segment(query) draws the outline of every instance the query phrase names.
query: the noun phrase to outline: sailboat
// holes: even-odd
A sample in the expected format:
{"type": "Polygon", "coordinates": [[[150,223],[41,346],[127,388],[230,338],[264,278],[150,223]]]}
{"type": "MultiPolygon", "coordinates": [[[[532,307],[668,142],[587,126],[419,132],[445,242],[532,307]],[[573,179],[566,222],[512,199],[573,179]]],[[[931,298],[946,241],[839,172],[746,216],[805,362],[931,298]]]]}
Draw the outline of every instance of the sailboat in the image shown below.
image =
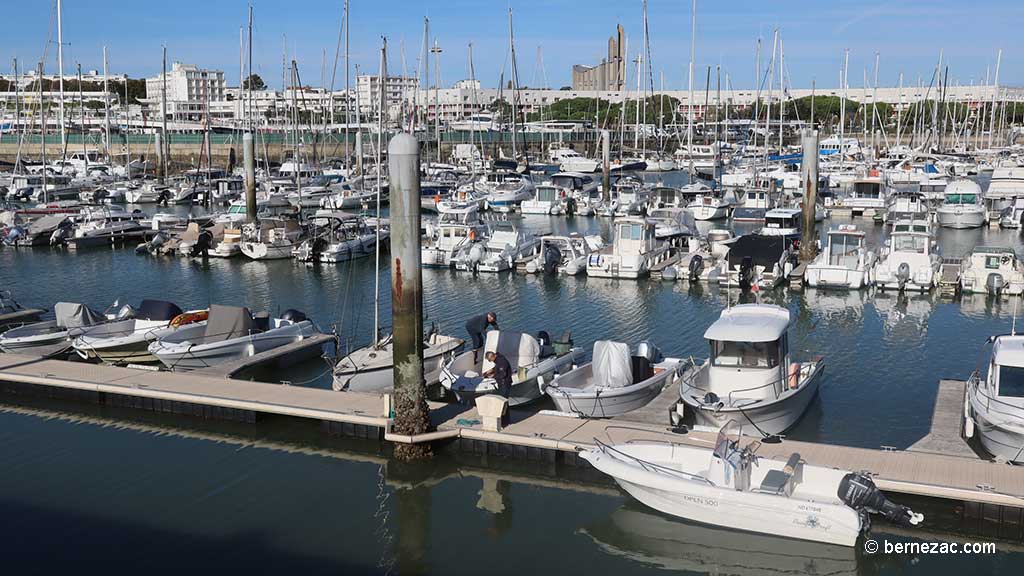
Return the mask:
{"type": "MultiPolygon", "coordinates": [[[[391,335],[381,336],[379,311],[380,291],[380,274],[375,272],[374,322],[373,343],[348,353],[337,362],[333,371],[333,388],[338,391],[383,392],[392,390],[394,385],[394,357],[393,340],[391,335]]],[[[427,386],[435,385],[439,382],[442,365],[461,351],[465,341],[456,337],[439,334],[436,330],[432,330],[424,343],[424,375],[427,386]]],[[[378,167],[382,166],[381,154],[384,143],[384,118],[386,107],[386,92],[382,90],[378,123],[376,158],[378,167]]],[[[380,80],[382,86],[387,68],[387,43],[385,38],[381,51],[380,80]]],[[[381,204],[382,188],[381,179],[376,179],[377,203],[377,222],[381,221],[381,204]]],[[[375,271],[379,272],[381,243],[378,236],[375,253],[376,257],[375,271]]],[[[380,225],[376,229],[380,235],[380,225]]]]}

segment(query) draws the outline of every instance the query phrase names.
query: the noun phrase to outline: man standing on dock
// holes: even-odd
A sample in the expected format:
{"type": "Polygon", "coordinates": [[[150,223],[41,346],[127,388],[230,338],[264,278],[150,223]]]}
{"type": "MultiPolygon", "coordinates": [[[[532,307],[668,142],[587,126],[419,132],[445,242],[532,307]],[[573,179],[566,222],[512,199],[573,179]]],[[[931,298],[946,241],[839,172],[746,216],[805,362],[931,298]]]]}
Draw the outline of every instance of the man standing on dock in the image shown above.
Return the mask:
{"type": "Polygon", "coordinates": [[[466,322],[465,327],[470,336],[472,341],[473,349],[477,350],[483,347],[485,342],[485,333],[488,327],[493,326],[497,331],[498,327],[496,314],[493,312],[486,313],[472,317],[466,322]]]}
{"type": "Polygon", "coordinates": [[[482,375],[485,377],[490,377],[495,380],[497,391],[501,396],[508,398],[510,394],[510,390],[512,383],[512,373],[510,364],[504,355],[494,351],[490,351],[485,354],[486,359],[494,364],[493,368],[482,375]]]}

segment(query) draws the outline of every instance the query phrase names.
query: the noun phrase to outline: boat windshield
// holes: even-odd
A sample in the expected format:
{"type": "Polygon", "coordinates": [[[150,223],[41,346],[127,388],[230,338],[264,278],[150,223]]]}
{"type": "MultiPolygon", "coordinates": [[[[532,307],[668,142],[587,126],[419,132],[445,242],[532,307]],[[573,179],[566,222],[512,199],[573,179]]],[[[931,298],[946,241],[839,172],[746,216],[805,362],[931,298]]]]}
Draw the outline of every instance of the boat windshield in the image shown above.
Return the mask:
{"type": "Polygon", "coordinates": [[[927,252],[928,240],[928,236],[907,234],[895,234],[892,238],[892,247],[895,252],[914,252],[924,254],[927,252]]]}
{"type": "Polygon", "coordinates": [[[748,342],[712,341],[713,366],[722,367],[773,368],[779,365],[779,341],[765,342],[748,342]]]}
{"type": "Polygon", "coordinates": [[[951,193],[946,195],[946,204],[975,204],[977,200],[977,194],[961,194],[951,193]]]}
{"type": "Polygon", "coordinates": [[[1024,398],[1024,367],[1008,366],[1004,365],[999,367],[999,387],[998,396],[1005,397],[1024,398]]]}
{"type": "Polygon", "coordinates": [[[644,237],[644,226],[640,224],[632,224],[630,225],[624,225],[620,226],[620,231],[619,235],[620,239],[627,240],[631,239],[634,240],[642,240],[644,237]]]}
{"type": "Polygon", "coordinates": [[[831,234],[829,237],[829,264],[835,266],[840,266],[852,268],[856,266],[858,258],[858,251],[861,247],[862,237],[857,235],[847,234],[831,234]]]}

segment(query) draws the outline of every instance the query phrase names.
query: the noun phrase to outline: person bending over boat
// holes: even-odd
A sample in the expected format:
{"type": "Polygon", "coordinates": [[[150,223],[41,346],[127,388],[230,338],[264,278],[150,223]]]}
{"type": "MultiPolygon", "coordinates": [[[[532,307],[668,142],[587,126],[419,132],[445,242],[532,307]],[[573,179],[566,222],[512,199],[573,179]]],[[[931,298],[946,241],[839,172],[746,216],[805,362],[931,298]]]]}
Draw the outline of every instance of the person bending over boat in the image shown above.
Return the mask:
{"type": "Polygon", "coordinates": [[[510,364],[504,355],[490,351],[485,354],[486,359],[494,364],[493,368],[482,375],[485,377],[494,378],[498,393],[506,398],[510,396],[510,390],[512,383],[512,372],[510,364]]]}
{"type": "Polygon", "coordinates": [[[471,338],[474,351],[475,350],[482,348],[485,342],[485,332],[490,325],[497,330],[498,326],[496,314],[492,311],[487,313],[471,317],[466,323],[465,327],[471,338]]]}

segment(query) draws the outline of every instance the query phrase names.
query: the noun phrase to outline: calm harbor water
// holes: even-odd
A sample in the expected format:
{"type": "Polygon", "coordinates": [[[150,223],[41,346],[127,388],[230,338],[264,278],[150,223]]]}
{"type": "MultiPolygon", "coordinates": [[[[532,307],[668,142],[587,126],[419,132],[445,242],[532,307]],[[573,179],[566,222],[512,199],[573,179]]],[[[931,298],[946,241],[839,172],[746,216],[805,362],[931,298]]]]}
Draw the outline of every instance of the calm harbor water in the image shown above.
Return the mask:
{"type": "MultiPolygon", "coordinates": [[[[517,470],[468,469],[443,458],[427,467],[400,468],[364,445],[354,449],[319,436],[316,430],[239,427],[153,419],[137,426],[138,415],[105,412],[77,418],[86,408],[50,404],[0,407],[0,508],[8,521],[0,531],[15,565],[48,572],[85,565],[163,572],[297,568],[310,572],[480,573],[485,565],[497,573],[541,572],[629,574],[661,569],[723,574],[828,573],[1019,573],[1024,567],[1020,547],[999,544],[999,554],[973,558],[884,556],[723,532],[679,522],[634,504],[609,486],[594,490],[529,479],[517,470]]],[[[827,367],[820,394],[791,437],[863,447],[909,446],[927,433],[938,379],[967,377],[977,365],[986,337],[1009,330],[1014,304],[978,297],[955,301],[929,296],[781,290],[762,295],[762,300],[789,307],[795,319],[792,348],[825,356],[827,367]]],[[[374,259],[312,267],[290,261],[192,260],[138,256],[130,249],[81,251],[0,249],[0,287],[10,289],[23,304],[50,307],[58,300],[81,301],[101,309],[116,299],[164,298],[190,308],[219,302],[272,310],[302,309],[326,329],[333,327],[353,346],[369,342],[373,326],[374,259]]],[[[559,334],[570,329],[576,342],[589,350],[594,340],[653,341],[666,355],[706,356],[703,332],[737,293],[680,283],[512,275],[470,275],[448,271],[424,270],[425,321],[460,336],[467,315],[494,309],[503,328],[559,334]]],[[[946,256],[960,256],[978,244],[1022,247],[1018,232],[985,229],[966,231],[939,230],[939,245],[946,256]]],[[[535,231],[607,231],[606,219],[527,217],[522,223],[535,231]]],[[[315,361],[265,378],[324,388],[331,385],[323,361],[315,361]]],[[[381,317],[389,324],[388,271],[381,268],[381,317]]],[[[876,247],[885,231],[868,220],[857,220],[876,247]]],[[[928,534],[949,537],[951,527],[938,523],[928,534]]],[[[892,541],[916,537],[910,534],[885,534],[892,541]]]]}

